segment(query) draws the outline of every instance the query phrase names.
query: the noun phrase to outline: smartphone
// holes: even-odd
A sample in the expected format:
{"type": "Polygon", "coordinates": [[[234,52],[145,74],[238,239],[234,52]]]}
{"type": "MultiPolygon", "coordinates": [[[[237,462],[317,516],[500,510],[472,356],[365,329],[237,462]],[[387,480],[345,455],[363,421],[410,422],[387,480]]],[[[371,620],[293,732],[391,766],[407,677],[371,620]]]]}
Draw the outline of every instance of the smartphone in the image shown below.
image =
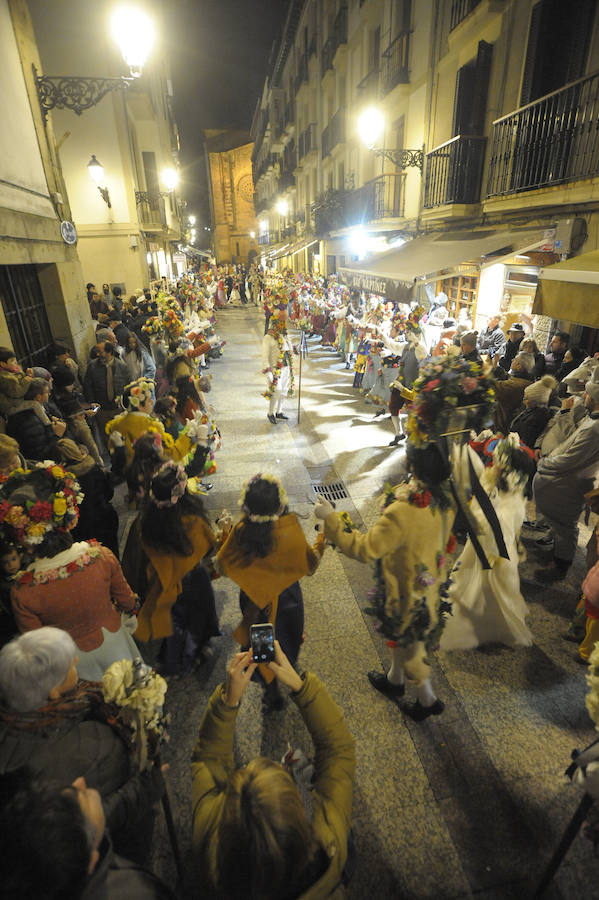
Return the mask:
{"type": "Polygon", "coordinates": [[[250,635],[252,654],[254,662],[259,663],[265,663],[274,660],[275,656],[274,643],[274,629],[271,623],[252,625],[250,629],[250,635]]]}

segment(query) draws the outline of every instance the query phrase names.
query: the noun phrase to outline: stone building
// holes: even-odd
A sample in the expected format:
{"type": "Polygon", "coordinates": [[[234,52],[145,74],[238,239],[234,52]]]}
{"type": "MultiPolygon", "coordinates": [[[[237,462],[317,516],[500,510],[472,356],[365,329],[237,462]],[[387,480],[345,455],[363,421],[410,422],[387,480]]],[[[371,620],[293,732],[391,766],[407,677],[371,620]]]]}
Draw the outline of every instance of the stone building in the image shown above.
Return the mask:
{"type": "Polygon", "coordinates": [[[213,234],[213,250],[218,263],[249,263],[257,256],[257,224],[254,207],[254,187],[252,171],[252,145],[247,132],[228,130],[205,130],[207,164],[210,190],[211,215],[213,234]]]}

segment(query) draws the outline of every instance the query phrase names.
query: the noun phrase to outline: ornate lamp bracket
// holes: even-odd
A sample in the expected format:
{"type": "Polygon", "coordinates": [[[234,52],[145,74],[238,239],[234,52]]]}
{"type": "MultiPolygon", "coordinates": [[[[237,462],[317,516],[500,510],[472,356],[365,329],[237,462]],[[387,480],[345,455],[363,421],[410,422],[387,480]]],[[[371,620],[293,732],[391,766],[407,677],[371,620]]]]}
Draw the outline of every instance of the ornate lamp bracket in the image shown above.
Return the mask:
{"type": "Polygon", "coordinates": [[[74,76],[54,77],[37,74],[37,69],[33,64],[33,72],[42,114],[46,122],[48,112],[54,108],[68,109],[79,115],[85,110],[94,106],[108,93],[115,90],[127,90],[134,78],[125,76],[109,78],[99,78],[74,76]]]}
{"type": "Polygon", "coordinates": [[[424,163],[424,149],[384,149],[374,149],[375,155],[386,159],[392,163],[396,168],[403,169],[410,167],[418,167],[422,172],[424,163]]]}

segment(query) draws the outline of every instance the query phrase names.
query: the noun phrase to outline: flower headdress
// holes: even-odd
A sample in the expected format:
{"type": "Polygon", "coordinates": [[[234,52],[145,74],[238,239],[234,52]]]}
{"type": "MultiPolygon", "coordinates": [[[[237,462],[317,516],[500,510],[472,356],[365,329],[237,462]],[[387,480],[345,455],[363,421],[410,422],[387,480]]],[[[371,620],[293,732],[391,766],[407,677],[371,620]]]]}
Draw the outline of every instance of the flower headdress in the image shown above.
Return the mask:
{"type": "Polygon", "coordinates": [[[154,477],[155,478],[168,469],[175,469],[176,476],[176,480],[172,488],[170,496],[166,499],[161,500],[156,497],[153,487],[150,487],[149,496],[154,505],[160,508],[174,507],[185,493],[188,481],[187,475],[182,465],[172,461],[168,461],[163,464],[154,477]]]}
{"type": "Polygon", "coordinates": [[[180,337],[184,332],[183,324],[177,314],[173,309],[168,309],[163,316],[163,320],[164,328],[172,339],[173,338],[180,337]]]}
{"type": "Polygon", "coordinates": [[[155,395],[155,386],[154,382],[143,378],[140,378],[125,386],[122,398],[122,405],[129,411],[134,411],[139,409],[150,398],[154,399],[155,395]]]}
{"type": "Polygon", "coordinates": [[[250,522],[257,523],[267,523],[277,521],[280,517],[288,504],[288,498],[286,492],[279,479],[272,475],[267,473],[258,473],[244,484],[238,503],[243,513],[250,522]],[[269,515],[263,515],[252,513],[246,501],[247,494],[251,487],[259,481],[266,481],[277,486],[278,491],[279,505],[276,513],[269,515]]]}
{"type": "Polygon", "coordinates": [[[421,367],[419,376],[412,386],[416,396],[408,408],[407,434],[414,447],[421,448],[445,435],[480,427],[485,420],[490,417],[494,396],[494,378],[484,370],[481,363],[468,361],[461,357],[445,356],[421,367]]]}
{"type": "Polygon", "coordinates": [[[482,443],[475,441],[470,444],[481,456],[486,467],[491,466],[492,470],[495,470],[497,475],[501,474],[510,490],[515,490],[521,485],[527,483],[530,472],[524,471],[514,455],[515,451],[522,451],[529,459],[534,460],[534,452],[525,444],[521,440],[517,433],[512,432],[505,437],[500,434],[491,435],[482,443]]]}
{"type": "Polygon", "coordinates": [[[15,469],[0,486],[0,522],[3,533],[7,539],[29,547],[41,544],[47,534],[55,530],[67,532],[76,525],[78,517],[78,504],[84,499],[79,486],[72,473],[67,472],[61,465],[40,465],[33,469],[15,469]]]}
{"type": "Polygon", "coordinates": [[[143,326],[141,330],[148,335],[157,337],[162,335],[164,328],[161,318],[157,316],[149,318],[143,326]]]}

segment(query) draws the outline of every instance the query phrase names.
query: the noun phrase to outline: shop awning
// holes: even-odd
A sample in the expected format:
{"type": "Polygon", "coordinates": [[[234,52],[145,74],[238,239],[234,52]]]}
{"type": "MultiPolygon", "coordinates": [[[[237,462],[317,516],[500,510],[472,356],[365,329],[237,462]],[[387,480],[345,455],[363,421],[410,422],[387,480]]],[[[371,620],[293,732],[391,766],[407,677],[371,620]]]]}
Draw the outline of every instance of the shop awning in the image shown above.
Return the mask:
{"type": "Polygon", "coordinates": [[[541,315],[589,326],[595,328],[599,328],[599,251],[592,251],[541,269],[532,312],[541,315]]]}
{"type": "Polygon", "coordinates": [[[417,238],[398,248],[351,266],[340,267],[339,273],[344,282],[350,287],[386,295],[390,299],[404,300],[409,293],[416,280],[446,269],[470,263],[480,264],[488,256],[500,256],[532,249],[542,243],[544,232],[537,228],[529,230],[501,231],[489,229],[482,231],[460,231],[436,233],[417,238]]]}

